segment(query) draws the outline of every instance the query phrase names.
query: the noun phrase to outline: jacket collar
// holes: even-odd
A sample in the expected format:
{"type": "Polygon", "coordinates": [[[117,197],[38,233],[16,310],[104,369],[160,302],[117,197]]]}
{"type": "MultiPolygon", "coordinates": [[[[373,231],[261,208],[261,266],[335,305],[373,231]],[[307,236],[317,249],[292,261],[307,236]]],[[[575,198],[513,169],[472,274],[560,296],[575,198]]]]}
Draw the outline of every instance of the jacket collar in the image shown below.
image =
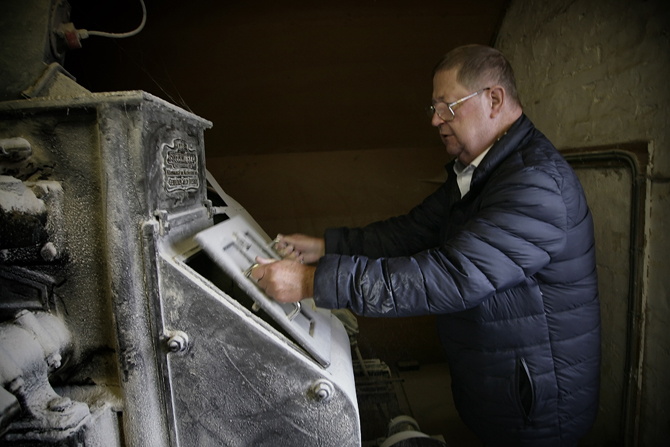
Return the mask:
{"type": "MultiPolygon", "coordinates": [[[[513,152],[519,147],[521,143],[535,128],[533,124],[525,114],[522,114],[499,140],[495,142],[483,159],[476,168],[473,174],[471,183],[470,192],[464,198],[470,195],[474,191],[478,191],[483,185],[494,170],[513,152]]],[[[454,171],[453,167],[457,159],[455,158],[445,166],[450,179],[454,171]]],[[[453,175],[454,182],[457,176],[453,175]]]]}
{"type": "Polygon", "coordinates": [[[521,143],[535,127],[527,117],[523,113],[512,125],[504,135],[497,141],[493,145],[479,165],[474,171],[471,184],[471,190],[475,189],[484,184],[493,171],[513,152],[518,149],[521,143]]]}

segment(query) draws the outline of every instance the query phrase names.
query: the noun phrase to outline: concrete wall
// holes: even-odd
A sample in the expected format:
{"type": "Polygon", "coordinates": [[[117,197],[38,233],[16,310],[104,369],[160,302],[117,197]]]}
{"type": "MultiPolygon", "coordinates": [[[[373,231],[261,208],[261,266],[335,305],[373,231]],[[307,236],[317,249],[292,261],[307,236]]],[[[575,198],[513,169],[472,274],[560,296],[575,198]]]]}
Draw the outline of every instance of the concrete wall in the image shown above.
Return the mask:
{"type": "Polygon", "coordinates": [[[645,280],[636,286],[642,288],[642,308],[641,321],[644,335],[640,357],[640,376],[636,378],[641,394],[638,417],[639,427],[636,437],[640,446],[666,445],[670,436],[670,337],[667,329],[670,318],[670,278],[667,265],[670,239],[664,225],[670,217],[670,133],[667,128],[670,121],[670,84],[667,79],[670,68],[670,3],[662,0],[637,1],[623,0],[513,0],[501,28],[496,46],[508,56],[515,70],[525,112],[559,149],[620,144],[637,141],[647,141],[651,159],[646,175],[645,240],[641,251],[645,280]]]}

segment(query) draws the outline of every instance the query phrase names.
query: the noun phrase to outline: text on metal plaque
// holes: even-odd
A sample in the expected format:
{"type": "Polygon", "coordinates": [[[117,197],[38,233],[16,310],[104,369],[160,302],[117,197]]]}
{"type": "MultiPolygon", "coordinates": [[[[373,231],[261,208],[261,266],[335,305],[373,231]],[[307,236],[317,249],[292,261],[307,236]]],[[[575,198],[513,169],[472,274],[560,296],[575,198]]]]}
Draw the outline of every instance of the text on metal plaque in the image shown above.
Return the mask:
{"type": "Polygon", "coordinates": [[[198,156],[194,148],[190,147],[184,140],[179,139],[175,139],[170,147],[167,143],[162,144],[165,178],[165,188],[169,193],[178,190],[197,190],[199,186],[198,156]]]}

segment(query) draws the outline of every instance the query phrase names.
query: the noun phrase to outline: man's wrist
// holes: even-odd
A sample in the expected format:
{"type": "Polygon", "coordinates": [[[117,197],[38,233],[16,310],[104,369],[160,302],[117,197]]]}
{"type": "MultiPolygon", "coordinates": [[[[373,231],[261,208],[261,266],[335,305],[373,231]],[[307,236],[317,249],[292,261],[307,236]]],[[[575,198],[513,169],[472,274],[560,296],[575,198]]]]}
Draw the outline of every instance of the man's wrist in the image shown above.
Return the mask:
{"type": "Polygon", "coordinates": [[[314,280],[316,267],[310,266],[305,266],[305,273],[303,277],[303,295],[305,298],[309,298],[313,297],[314,291],[314,280]]]}

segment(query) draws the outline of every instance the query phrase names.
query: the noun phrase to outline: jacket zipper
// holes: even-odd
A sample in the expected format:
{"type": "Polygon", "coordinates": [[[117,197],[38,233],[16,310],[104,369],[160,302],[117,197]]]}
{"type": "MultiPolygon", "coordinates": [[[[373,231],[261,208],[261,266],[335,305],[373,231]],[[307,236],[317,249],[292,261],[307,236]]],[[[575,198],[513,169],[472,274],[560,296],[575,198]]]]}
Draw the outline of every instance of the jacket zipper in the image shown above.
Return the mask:
{"type": "Polygon", "coordinates": [[[532,422],[531,415],[534,409],[535,395],[533,384],[531,377],[530,371],[525,358],[521,357],[519,360],[519,365],[517,389],[517,395],[522,413],[527,424],[531,424],[532,422]],[[530,396],[522,396],[522,383],[526,383],[530,396]]]}

